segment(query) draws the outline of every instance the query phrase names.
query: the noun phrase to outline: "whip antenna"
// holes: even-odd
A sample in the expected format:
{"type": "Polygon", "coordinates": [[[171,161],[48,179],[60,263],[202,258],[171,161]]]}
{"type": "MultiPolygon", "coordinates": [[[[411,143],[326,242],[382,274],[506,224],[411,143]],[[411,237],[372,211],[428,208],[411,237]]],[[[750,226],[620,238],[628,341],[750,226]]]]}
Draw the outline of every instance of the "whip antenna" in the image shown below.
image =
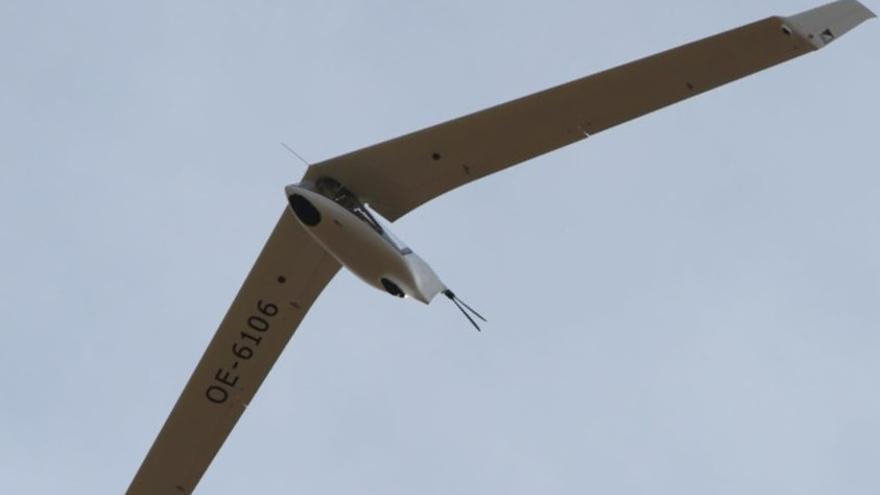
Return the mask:
{"type": "Polygon", "coordinates": [[[446,297],[450,299],[461,312],[470,322],[476,329],[478,332],[482,330],[471,316],[468,311],[481,320],[487,322],[485,318],[459,298],[450,290],[448,288],[442,292],[446,297]]]}
{"type": "Polygon", "coordinates": [[[288,151],[306,165],[306,167],[310,167],[310,164],[292,148],[282,141],[280,144],[288,151]]]}

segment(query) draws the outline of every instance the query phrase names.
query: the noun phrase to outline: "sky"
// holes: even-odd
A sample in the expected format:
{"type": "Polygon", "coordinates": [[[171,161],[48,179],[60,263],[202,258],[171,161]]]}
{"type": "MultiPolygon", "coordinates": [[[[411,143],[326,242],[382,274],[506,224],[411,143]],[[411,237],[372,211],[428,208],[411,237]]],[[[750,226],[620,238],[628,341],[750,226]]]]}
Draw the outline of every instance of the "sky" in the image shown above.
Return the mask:
{"type": "MultiPolygon", "coordinates": [[[[198,487],[196,494],[284,493],[481,494],[573,493],[877,494],[880,486],[880,172],[877,154],[880,74],[880,22],[872,20],[823,50],[656,113],[446,194],[398,221],[393,228],[456,292],[490,320],[479,335],[445,299],[428,306],[387,296],[342,270],[324,291],[198,487]]],[[[654,1],[252,1],[63,2],[4,0],[0,4],[0,364],[0,484],[7,493],[92,495],[124,492],[284,206],[283,185],[298,181],[305,168],[278,144],[283,140],[312,163],[761,18],[811,9],[820,0],[654,1]]]]}

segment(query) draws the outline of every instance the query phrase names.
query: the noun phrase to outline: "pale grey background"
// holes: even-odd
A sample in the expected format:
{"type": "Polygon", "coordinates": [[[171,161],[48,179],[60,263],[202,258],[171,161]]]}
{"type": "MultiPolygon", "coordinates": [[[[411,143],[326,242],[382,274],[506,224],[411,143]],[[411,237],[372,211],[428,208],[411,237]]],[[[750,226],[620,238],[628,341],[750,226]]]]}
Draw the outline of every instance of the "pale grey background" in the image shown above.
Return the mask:
{"type": "MultiPolygon", "coordinates": [[[[329,285],[201,483],[198,493],[414,494],[653,493],[877,494],[880,490],[880,174],[877,156],[880,74],[880,22],[872,21],[825,50],[676,106],[449,194],[399,221],[395,231],[435,267],[442,278],[492,320],[478,335],[445,299],[429,307],[390,298],[343,272],[329,285]]],[[[495,2],[450,1],[58,2],[4,0],[0,4],[0,316],[0,484],[4,493],[110,494],[124,491],[283,207],[282,185],[296,181],[304,169],[277,144],[284,139],[313,162],[776,13],[791,14],[816,5],[819,0],[725,1],[686,0],[495,2]]]]}

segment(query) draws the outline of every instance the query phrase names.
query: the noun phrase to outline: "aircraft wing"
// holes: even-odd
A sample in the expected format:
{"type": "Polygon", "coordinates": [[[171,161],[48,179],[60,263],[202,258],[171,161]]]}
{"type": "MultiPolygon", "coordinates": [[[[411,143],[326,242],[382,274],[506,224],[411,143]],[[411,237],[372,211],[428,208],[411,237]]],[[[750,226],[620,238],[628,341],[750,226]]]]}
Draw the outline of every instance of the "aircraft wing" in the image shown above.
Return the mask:
{"type": "Polygon", "coordinates": [[[326,175],[338,180],[386,218],[393,221],[420,205],[456,187],[582,139],[635,118],[820,48],[874,15],[856,0],[842,0],[790,17],[772,17],[624,65],[316,164],[308,169],[305,179],[313,180],[326,175]]]}
{"type": "Polygon", "coordinates": [[[314,241],[286,208],[280,219],[146,457],[128,490],[127,495],[178,495],[191,493],[316,298],[340,268],[339,263],[314,241]]]}

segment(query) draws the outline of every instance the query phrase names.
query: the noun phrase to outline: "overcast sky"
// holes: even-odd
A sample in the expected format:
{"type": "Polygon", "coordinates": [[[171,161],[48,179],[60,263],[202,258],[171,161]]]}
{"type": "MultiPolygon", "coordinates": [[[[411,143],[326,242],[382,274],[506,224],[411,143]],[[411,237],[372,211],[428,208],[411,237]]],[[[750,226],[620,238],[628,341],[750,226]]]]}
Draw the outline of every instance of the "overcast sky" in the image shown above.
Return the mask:
{"type": "MultiPolygon", "coordinates": [[[[199,486],[197,493],[415,494],[656,493],[877,494],[880,490],[880,170],[877,148],[880,110],[880,23],[874,20],[823,50],[636,121],[447,194],[395,223],[395,230],[454,290],[491,320],[479,335],[445,299],[426,306],[389,297],[341,271],[319,299],[199,486]]],[[[285,204],[282,187],[299,179],[305,169],[277,143],[284,140],[313,162],[774,14],[797,14],[822,0],[514,1],[270,1],[154,2],[1,0],[0,5],[0,390],[0,485],[5,493],[94,495],[124,492],[285,204]]]]}

